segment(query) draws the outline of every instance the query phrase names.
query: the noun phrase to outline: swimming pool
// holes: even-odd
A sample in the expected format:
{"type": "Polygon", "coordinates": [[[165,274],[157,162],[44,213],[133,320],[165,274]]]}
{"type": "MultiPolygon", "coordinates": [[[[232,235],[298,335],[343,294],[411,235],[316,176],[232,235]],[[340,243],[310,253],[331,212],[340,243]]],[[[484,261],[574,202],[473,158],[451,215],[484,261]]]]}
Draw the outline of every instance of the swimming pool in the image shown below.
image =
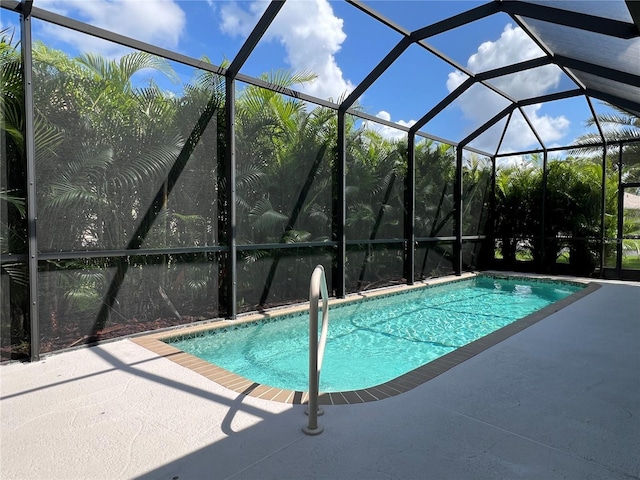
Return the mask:
{"type": "MultiPolygon", "coordinates": [[[[583,289],[584,284],[516,278],[512,279],[479,276],[473,278],[330,307],[329,333],[320,382],[320,392],[339,392],[365,389],[382,384],[435,360],[583,289]]],[[[258,384],[295,391],[306,391],[308,384],[308,313],[304,312],[251,323],[237,324],[231,327],[210,330],[192,338],[175,338],[167,340],[173,347],[214,364],[258,384]]]]}

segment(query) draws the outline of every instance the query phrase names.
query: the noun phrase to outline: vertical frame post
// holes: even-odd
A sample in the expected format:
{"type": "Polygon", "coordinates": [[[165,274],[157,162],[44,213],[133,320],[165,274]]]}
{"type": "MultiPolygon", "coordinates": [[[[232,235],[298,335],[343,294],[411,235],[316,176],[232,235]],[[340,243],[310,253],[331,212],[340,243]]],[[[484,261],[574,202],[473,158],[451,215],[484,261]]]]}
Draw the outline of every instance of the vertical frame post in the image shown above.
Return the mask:
{"type": "Polygon", "coordinates": [[[237,274],[236,187],[235,108],[235,79],[241,68],[249,57],[268,28],[273,21],[284,4],[284,0],[272,0],[268,5],[225,73],[225,103],[226,141],[225,176],[227,183],[227,216],[228,220],[227,231],[228,244],[227,277],[228,281],[227,294],[229,305],[228,317],[232,319],[237,316],[237,274]]]}
{"type": "Polygon", "coordinates": [[[333,280],[333,287],[336,297],[340,298],[344,298],[346,291],[345,281],[346,275],[346,238],[345,234],[346,212],[346,109],[340,108],[337,113],[337,152],[335,177],[336,176],[335,184],[332,233],[337,244],[336,263],[335,270],[332,276],[333,280]]]}
{"type": "Polygon", "coordinates": [[[599,263],[600,273],[600,278],[604,278],[605,250],[606,235],[605,228],[606,202],[606,185],[607,171],[606,173],[607,165],[607,144],[603,143],[602,160],[601,194],[601,209],[600,228],[601,232],[600,239],[600,259],[599,263]]]}
{"type": "Polygon", "coordinates": [[[489,252],[486,254],[490,257],[487,259],[487,264],[493,267],[495,263],[496,235],[495,231],[496,223],[496,190],[497,174],[496,157],[495,155],[491,157],[492,162],[491,181],[491,194],[490,201],[491,221],[489,229],[489,235],[487,235],[487,241],[491,244],[488,246],[489,252]]]}
{"type": "Polygon", "coordinates": [[[236,318],[237,314],[237,262],[236,201],[236,159],[235,136],[235,80],[227,76],[225,80],[225,108],[226,138],[225,175],[227,186],[226,212],[228,221],[227,228],[228,255],[227,262],[227,291],[228,309],[227,316],[232,319],[236,318]]]}
{"type": "Polygon", "coordinates": [[[547,192],[548,170],[548,152],[546,147],[543,152],[543,162],[542,169],[543,167],[542,190],[541,208],[540,229],[540,236],[541,234],[540,243],[540,264],[538,268],[540,272],[545,272],[546,264],[546,243],[545,239],[546,229],[546,202],[547,192]]]}
{"type": "Polygon", "coordinates": [[[407,171],[405,179],[405,213],[404,226],[405,248],[405,264],[404,269],[407,282],[408,285],[413,285],[415,276],[415,189],[416,185],[415,180],[415,132],[411,131],[408,134],[407,165],[407,171]]]}
{"type": "Polygon", "coordinates": [[[462,246],[463,216],[463,207],[462,203],[463,191],[463,147],[460,144],[456,149],[456,167],[454,191],[455,226],[454,261],[454,269],[455,275],[459,276],[462,274],[463,254],[462,246]]]}
{"type": "Polygon", "coordinates": [[[30,360],[35,361],[39,360],[40,349],[38,287],[38,257],[37,224],[36,181],[34,118],[34,108],[32,74],[33,61],[32,54],[32,34],[30,12],[32,2],[23,2],[23,10],[21,16],[21,49],[23,68],[25,129],[25,146],[27,189],[28,252],[29,300],[30,344],[30,360]]]}
{"type": "Polygon", "coordinates": [[[624,187],[622,179],[623,175],[622,171],[623,167],[623,148],[622,143],[619,144],[618,161],[618,194],[617,217],[617,230],[616,253],[616,277],[621,280],[622,276],[622,267],[623,245],[624,215],[624,187]]]}

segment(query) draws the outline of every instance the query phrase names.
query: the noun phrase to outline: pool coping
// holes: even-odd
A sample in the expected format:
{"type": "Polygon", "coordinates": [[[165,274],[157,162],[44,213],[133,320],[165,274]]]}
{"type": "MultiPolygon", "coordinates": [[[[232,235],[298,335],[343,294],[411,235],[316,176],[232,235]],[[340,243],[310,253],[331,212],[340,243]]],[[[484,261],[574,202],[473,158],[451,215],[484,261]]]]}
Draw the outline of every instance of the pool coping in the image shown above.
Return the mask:
{"type": "MultiPolygon", "coordinates": [[[[377,401],[404,393],[436,377],[489,348],[510,337],[597,290],[602,285],[586,280],[544,275],[528,275],[500,272],[483,272],[479,275],[501,278],[523,278],[546,281],[557,281],[585,285],[582,289],[560,300],[432,361],[380,385],[364,389],[340,392],[320,393],[318,403],[322,405],[356,404],[377,401]]],[[[132,338],[132,342],[197,373],[234,392],[266,400],[289,404],[308,404],[308,392],[287,390],[260,384],[178,349],[164,341],[187,336],[197,336],[214,329],[234,327],[244,324],[302,312],[308,309],[308,302],[290,307],[272,309],[268,311],[243,315],[234,320],[219,320],[199,325],[188,326],[132,338]]],[[[447,283],[453,283],[473,278],[479,274],[467,273],[460,276],[451,276],[405,285],[350,295],[343,299],[330,299],[329,306],[364,299],[369,299],[447,283]]]]}

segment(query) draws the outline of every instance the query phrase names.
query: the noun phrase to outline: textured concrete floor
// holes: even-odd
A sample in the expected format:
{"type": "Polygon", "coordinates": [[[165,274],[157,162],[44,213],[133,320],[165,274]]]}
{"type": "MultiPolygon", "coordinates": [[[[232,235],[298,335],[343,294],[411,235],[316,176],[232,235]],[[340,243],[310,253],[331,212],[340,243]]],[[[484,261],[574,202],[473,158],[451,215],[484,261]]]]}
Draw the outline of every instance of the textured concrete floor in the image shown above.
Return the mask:
{"type": "Polygon", "coordinates": [[[33,364],[11,364],[0,367],[0,477],[4,479],[111,479],[126,478],[179,480],[196,479],[518,479],[640,479],[640,284],[605,283],[599,290],[425,384],[399,396],[367,404],[325,407],[325,415],[318,419],[325,432],[311,438],[300,431],[307,421],[302,408],[238,395],[127,340],[55,355],[33,364]]]}

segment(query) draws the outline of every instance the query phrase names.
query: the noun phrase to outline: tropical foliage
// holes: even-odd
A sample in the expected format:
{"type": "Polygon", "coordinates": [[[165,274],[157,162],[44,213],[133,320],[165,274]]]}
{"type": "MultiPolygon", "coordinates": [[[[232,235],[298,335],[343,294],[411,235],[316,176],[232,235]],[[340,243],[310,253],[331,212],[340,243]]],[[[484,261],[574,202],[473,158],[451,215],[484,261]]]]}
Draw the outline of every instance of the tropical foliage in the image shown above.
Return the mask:
{"type": "MultiPolygon", "coordinates": [[[[0,255],[14,254],[18,255],[27,253],[26,192],[26,173],[23,167],[24,149],[24,126],[22,76],[19,45],[10,30],[2,30],[0,34],[0,83],[2,90],[0,103],[0,255]]],[[[2,299],[0,306],[0,337],[3,347],[8,344],[8,348],[16,350],[23,354],[28,353],[29,340],[28,293],[28,277],[25,263],[11,260],[0,263],[0,295],[2,299]]]]}
{"type": "Polygon", "coordinates": [[[622,232],[617,232],[615,225],[617,219],[618,187],[612,180],[610,188],[607,192],[607,204],[612,207],[607,209],[607,221],[612,225],[606,231],[606,237],[610,240],[606,246],[606,252],[605,263],[610,266],[616,266],[615,238],[620,235],[622,239],[622,266],[636,269],[640,268],[640,209],[637,204],[638,195],[640,190],[637,186],[640,182],[640,117],[634,115],[623,109],[609,105],[609,111],[588,120],[587,125],[591,126],[597,122],[601,128],[603,138],[596,132],[585,135],[579,138],[577,143],[582,146],[574,151],[583,155],[596,157],[601,155],[601,147],[596,146],[603,140],[607,143],[607,177],[619,177],[623,195],[630,195],[631,209],[623,202],[622,232]],[[635,142],[621,142],[632,138],[635,142]]]}
{"type": "Polygon", "coordinates": [[[590,275],[599,263],[600,256],[604,250],[605,260],[615,253],[614,244],[606,242],[603,249],[601,238],[612,239],[617,238],[618,172],[610,169],[605,172],[605,203],[604,222],[602,222],[602,158],[572,157],[551,159],[544,177],[540,158],[533,156],[524,164],[499,168],[496,179],[496,217],[495,232],[499,253],[505,268],[518,268],[519,260],[528,259],[534,269],[551,272],[566,268],[563,264],[568,262],[572,272],[584,275],[590,275]]]}
{"type": "MultiPolygon", "coordinates": [[[[33,76],[37,230],[39,311],[42,352],[115,336],[225,315],[229,308],[225,247],[233,230],[238,249],[237,309],[242,312],[306,299],[308,275],[317,263],[323,263],[329,275],[336,264],[335,247],[338,178],[337,113],[267,89],[238,83],[235,111],[235,183],[228,185],[224,78],[198,69],[185,82],[168,61],[143,52],[134,52],[113,60],[89,53],[75,57],[37,42],[33,47],[33,76]],[[236,224],[227,217],[231,188],[235,194],[236,224]]],[[[595,266],[592,239],[599,237],[599,165],[589,160],[551,161],[547,174],[545,241],[541,241],[540,203],[543,175],[538,165],[499,169],[493,199],[491,159],[465,153],[462,174],[462,233],[470,239],[463,247],[464,269],[484,268],[493,258],[494,235],[507,265],[515,264],[519,250],[530,249],[533,258],[550,266],[568,248],[575,269],[595,266]]],[[[405,270],[408,154],[406,137],[392,140],[355,116],[346,115],[346,290],[352,292],[407,281],[405,270]]],[[[28,344],[26,177],[24,94],[19,46],[7,31],[0,38],[2,154],[0,193],[0,244],[3,254],[23,255],[21,262],[2,262],[2,315],[3,355],[19,353],[18,343],[28,344]]],[[[424,139],[415,146],[415,280],[451,273],[454,269],[456,153],[452,146],[424,139]]],[[[315,80],[311,72],[274,71],[261,79],[284,88],[315,80]]],[[[607,216],[606,229],[615,228],[615,218],[607,216]]],[[[607,215],[616,202],[607,200],[607,215]]]]}

